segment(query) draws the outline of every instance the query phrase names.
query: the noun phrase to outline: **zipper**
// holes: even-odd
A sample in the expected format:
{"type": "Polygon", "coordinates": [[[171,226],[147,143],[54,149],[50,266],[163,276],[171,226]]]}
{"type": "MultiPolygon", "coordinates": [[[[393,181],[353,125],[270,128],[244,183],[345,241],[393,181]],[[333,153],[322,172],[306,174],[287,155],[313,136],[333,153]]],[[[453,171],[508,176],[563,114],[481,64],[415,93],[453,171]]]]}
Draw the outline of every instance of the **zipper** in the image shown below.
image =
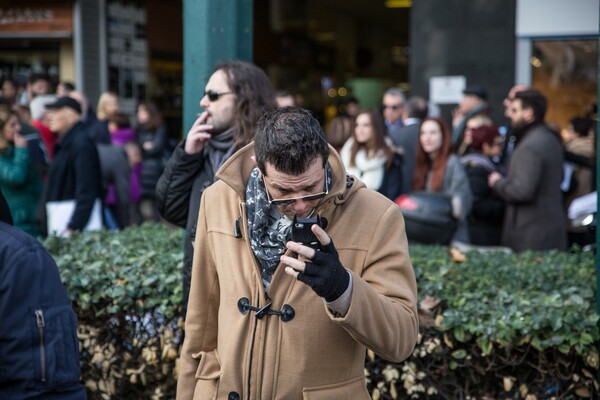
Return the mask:
{"type": "Polygon", "coordinates": [[[40,352],[41,374],[42,374],[41,378],[42,382],[46,381],[45,353],[44,336],[44,332],[45,322],[43,312],[41,309],[37,309],[35,312],[37,323],[38,328],[40,336],[40,352]]]}

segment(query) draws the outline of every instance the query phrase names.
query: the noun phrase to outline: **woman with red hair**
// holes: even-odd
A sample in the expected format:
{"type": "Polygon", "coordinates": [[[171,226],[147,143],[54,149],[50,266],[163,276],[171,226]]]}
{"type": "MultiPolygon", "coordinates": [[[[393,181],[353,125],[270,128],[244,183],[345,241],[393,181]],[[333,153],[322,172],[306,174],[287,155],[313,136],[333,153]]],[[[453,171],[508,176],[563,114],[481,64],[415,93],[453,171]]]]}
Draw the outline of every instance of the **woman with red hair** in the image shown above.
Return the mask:
{"type": "Polygon", "coordinates": [[[465,243],[469,243],[468,232],[466,228],[466,216],[469,214],[472,202],[472,195],[466,173],[457,156],[452,153],[450,132],[446,123],[440,118],[427,117],[423,120],[420,126],[412,188],[413,191],[422,191],[442,193],[450,197],[453,216],[458,220],[458,227],[453,239],[465,243]]]}

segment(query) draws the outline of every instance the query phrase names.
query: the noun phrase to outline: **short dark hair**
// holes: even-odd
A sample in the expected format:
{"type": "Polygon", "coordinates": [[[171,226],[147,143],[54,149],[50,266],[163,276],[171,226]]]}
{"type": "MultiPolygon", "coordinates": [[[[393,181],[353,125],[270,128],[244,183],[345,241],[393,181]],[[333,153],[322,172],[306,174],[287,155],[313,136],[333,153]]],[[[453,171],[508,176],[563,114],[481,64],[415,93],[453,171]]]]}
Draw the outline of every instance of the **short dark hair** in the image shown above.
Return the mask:
{"type": "Polygon", "coordinates": [[[407,116],[410,118],[417,118],[421,120],[427,117],[428,113],[428,106],[427,102],[424,98],[417,96],[413,96],[408,99],[406,104],[407,116]]]}
{"type": "Polygon", "coordinates": [[[521,101],[521,105],[523,109],[530,108],[533,112],[535,121],[543,123],[547,109],[547,100],[545,96],[540,92],[534,89],[530,89],[528,90],[520,91],[515,94],[515,99],[519,99],[521,101]]]}
{"type": "Polygon", "coordinates": [[[212,73],[221,70],[225,73],[229,88],[234,92],[236,96],[235,109],[234,113],[235,117],[234,123],[234,142],[238,149],[251,142],[254,136],[256,128],[256,124],[260,116],[266,112],[276,108],[275,93],[270,81],[264,71],[252,63],[243,61],[236,60],[217,64],[212,73]]]}
{"type": "Polygon", "coordinates": [[[592,127],[592,122],[590,118],[582,117],[574,117],[569,120],[569,123],[573,126],[573,131],[577,133],[580,137],[587,137],[592,127]]]}
{"type": "Polygon", "coordinates": [[[128,115],[122,112],[116,111],[118,112],[113,113],[109,118],[109,122],[113,123],[118,127],[116,128],[120,129],[130,128],[130,119],[128,115]]]}
{"type": "Polygon", "coordinates": [[[262,173],[266,175],[265,165],[268,161],[275,169],[283,173],[297,175],[304,173],[308,168],[318,157],[322,157],[323,167],[327,161],[330,150],[324,133],[319,123],[309,111],[301,108],[288,106],[279,108],[265,114],[259,120],[255,137],[255,153],[257,164],[262,173]]]}

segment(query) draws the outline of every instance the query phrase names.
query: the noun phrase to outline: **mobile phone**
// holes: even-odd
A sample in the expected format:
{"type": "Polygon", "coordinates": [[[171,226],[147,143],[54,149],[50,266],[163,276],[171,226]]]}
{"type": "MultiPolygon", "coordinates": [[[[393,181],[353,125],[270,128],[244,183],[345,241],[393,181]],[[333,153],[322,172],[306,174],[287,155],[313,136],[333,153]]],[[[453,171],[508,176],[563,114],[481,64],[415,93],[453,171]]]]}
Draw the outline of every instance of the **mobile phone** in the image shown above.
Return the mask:
{"type": "Polygon", "coordinates": [[[297,242],[316,249],[320,248],[320,243],[310,228],[315,224],[323,228],[323,225],[320,217],[318,216],[315,218],[300,218],[294,217],[292,225],[291,237],[293,241],[297,242]]]}

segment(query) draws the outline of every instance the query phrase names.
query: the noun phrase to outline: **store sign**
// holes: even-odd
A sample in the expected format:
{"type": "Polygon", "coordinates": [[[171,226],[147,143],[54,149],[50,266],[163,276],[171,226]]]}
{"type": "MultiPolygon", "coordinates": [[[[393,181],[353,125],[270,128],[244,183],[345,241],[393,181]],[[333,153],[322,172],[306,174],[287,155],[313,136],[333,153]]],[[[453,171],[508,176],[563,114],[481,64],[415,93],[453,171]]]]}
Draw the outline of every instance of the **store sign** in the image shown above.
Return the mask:
{"type": "Polygon", "coordinates": [[[0,5],[0,33],[3,37],[22,34],[38,34],[43,37],[44,33],[53,34],[61,34],[70,35],[73,31],[73,6],[71,2],[34,2],[26,5],[5,7],[0,5]]]}

